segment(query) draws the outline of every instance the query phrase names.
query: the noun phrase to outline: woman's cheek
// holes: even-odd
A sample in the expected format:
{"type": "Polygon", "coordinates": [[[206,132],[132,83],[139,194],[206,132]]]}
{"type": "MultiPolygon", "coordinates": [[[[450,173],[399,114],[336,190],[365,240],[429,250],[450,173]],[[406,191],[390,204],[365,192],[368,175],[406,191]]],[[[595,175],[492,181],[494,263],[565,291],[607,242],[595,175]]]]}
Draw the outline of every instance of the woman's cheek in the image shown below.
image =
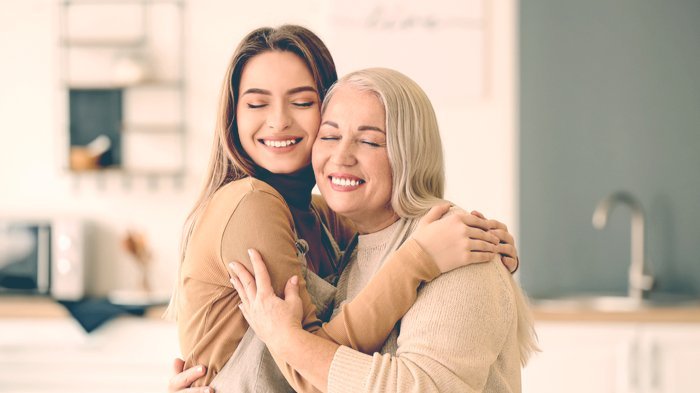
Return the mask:
{"type": "Polygon", "coordinates": [[[308,111],[312,113],[310,113],[308,118],[306,122],[307,126],[307,132],[312,140],[316,139],[320,126],[321,119],[319,111],[308,111]]]}

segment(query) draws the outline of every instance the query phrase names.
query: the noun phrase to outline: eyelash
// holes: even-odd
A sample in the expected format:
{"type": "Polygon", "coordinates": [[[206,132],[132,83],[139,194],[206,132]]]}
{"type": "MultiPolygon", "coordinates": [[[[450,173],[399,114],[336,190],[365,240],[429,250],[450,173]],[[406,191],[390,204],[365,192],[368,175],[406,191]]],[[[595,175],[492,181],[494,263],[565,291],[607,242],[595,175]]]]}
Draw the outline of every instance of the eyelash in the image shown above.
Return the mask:
{"type": "MultiPolygon", "coordinates": [[[[376,148],[382,147],[385,145],[383,144],[369,141],[365,140],[360,140],[360,143],[362,143],[371,147],[376,148]]],[[[324,141],[335,141],[340,140],[340,137],[336,136],[327,136],[318,138],[324,141]]]]}
{"type": "MultiPolygon", "coordinates": [[[[312,101],[308,102],[303,102],[293,103],[293,105],[299,108],[309,108],[313,106],[315,102],[312,101]]],[[[248,103],[247,105],[249,109],[259,109],[267,106],[267,104],[254,104],[248,103]]]]}

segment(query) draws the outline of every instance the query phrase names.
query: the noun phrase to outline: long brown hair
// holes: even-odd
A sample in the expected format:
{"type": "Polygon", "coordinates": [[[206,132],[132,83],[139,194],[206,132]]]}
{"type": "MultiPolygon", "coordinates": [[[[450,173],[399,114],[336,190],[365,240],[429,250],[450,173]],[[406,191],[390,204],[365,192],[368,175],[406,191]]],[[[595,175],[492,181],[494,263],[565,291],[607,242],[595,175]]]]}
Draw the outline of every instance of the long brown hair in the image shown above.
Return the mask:
{"type": "Polygon", "coordinates": [[[305,62],[315,81],[320,100],[324,99],[326,92],[337,79],[337,74],[331,54],[319,37],[306,28],[296,25],[284,25],[276,28],[264,27],[251,31],[239,44],[230,61],[222,85],[213,146],[203,188],[194,206],[187,217],[183,230],[180,251],[180,263],[178,267],[178,280],[165,316],[171,319],[176,319],[176,301],[180,276],[180,266],[184,259],[188,243],[197,220],[216,191],[230,182],[250,176],[255,176],[256,166],[241,145],[235,115],[242,71],[249,60],[259,54],[270,51],[282,51],[294,53],[305,62]]]}

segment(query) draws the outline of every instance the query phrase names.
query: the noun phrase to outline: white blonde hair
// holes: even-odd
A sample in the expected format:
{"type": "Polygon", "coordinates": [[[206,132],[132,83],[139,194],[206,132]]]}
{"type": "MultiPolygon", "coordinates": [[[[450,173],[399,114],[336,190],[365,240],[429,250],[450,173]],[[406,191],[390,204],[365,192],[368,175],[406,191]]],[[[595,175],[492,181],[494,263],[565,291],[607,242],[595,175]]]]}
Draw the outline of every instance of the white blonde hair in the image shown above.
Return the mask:
{"type": "Polygon", "coordinates": [[[443,198],[445,181],[443,151],[436,116],[430,101],[420,86],[404,74],[394,70],[383,68],[371,68],[350,73],[337,81],[327,93],[322,109],[323,114],[335,91],[342,86],[349,86],[364,91],[370,92],[377,96],[384,107],[386,122],[387,151],[392,171],[392,190],[391,207],[400,217],[409,218],[420,217],[443,198]]]}

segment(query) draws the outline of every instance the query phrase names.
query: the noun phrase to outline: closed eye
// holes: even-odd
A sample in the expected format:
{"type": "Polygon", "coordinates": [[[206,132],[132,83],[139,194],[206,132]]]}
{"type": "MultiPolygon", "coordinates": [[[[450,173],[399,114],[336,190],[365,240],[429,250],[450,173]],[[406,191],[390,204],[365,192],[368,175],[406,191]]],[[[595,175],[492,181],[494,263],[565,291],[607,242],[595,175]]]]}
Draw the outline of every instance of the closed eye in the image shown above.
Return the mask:
{"type": "Polygon", "coordinates": [[[321,140],[327,141],[340,140],[340,137],[338,136],[322,136],[318,138],[321,140]]]}
{"type": "Polygon", "coordinates": [[[313,100],[308,102],[296,102],[292,104],[294,105],[301,108],[305,108],[312,107],[314,104],[313,100]]]}
{"type": "Polygon", "coordinates": [[[380,143],[374,142],[367,140],[361,140],[360,142],[369,146],[374,147],[383,147],[384,145],[380,143]]]}
{"type": "Polygon", "coordinates": [[[253,104],[249,103],[247,104],[248,108],[253,109],[263,108],[264,107],[268,105],[266,104],[253,104]]]}

